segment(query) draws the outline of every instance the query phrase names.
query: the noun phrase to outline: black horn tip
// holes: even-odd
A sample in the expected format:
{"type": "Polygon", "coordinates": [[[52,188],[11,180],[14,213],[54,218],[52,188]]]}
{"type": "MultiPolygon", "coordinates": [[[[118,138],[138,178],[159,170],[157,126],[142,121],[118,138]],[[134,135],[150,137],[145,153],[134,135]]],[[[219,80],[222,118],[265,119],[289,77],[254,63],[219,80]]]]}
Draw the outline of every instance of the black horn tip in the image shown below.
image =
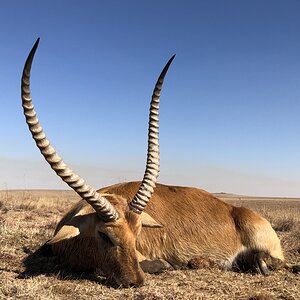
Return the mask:
{"type": "Polygon", "coordinates": [[[33,47],[32,48],[30,54],[28,55],[33,57],[39,44],[40,38],[41,37],[38,37],[33,47]]]}
{"type": "Polygon", "coordinates": [[[170,59],[171,61],[175,58],[176,54],[174,54],[170,59]]]}
{"type": "Polygon", "coordinates": [[[32,62],[34,56],[40,40],[40,38],[37,38],[37,39],[29,54],[25,64],[24,69],[28,69],[30,70],[32,62]]]}
{"type": "Polygon", "coordinates": [[[162,78],[163,80],[163,78],[166,74],[172,62],[176,55],[175,53],[168,61],[165,66],[159,77],[160,78],[162,78]]]}
{"type": "Polygon", "coordinates": [[[166,65],[167,69],[169,67],[176,55],[175,53],[169,60],[166,65]]]}
{"type": "Polygon", "coordinates": [[[35,43],[36,44],[38,44],[40,40],[40,37],[38,37],[35,43]]]}
{"type": "Polygon", "coordinates": [[[34,45],[34,46],[36,49],[38,45],[40,40],[40,37],[38,37],[34,45]]]}

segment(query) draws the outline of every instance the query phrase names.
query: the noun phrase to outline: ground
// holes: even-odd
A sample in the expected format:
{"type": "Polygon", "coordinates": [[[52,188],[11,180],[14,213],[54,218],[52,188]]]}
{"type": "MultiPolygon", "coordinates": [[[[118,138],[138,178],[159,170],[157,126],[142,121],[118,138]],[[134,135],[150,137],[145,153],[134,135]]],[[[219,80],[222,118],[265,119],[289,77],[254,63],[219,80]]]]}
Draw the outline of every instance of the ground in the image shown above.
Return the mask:
{"type": "Polygon", "coordinates": [[[245,197],[223,194],[216,195],[231,204],[248,207],[260,213],[269,220],[281,239],[287,263],[295,268],[290,270],[285,269],[274,272],[269,276],[256,275],[219,270],[213,267],[204,269],[167,271],[158,275],[151,275],[147,274],[145,284],[139,288],[117,289],[106,286],[104,278],[91,274],[76,274],[69,272],[57,262],[56,258],[49,258],[34,252],[51,237],[57,223],[61,217],[79,198],[73,191],[0,191],[0,299],[149,299],[245,299],[259,300],[282,299],[289,300],[300,299],[300,274],[296,266],[300,264],[300,199],[264,198],[245,197]]]}

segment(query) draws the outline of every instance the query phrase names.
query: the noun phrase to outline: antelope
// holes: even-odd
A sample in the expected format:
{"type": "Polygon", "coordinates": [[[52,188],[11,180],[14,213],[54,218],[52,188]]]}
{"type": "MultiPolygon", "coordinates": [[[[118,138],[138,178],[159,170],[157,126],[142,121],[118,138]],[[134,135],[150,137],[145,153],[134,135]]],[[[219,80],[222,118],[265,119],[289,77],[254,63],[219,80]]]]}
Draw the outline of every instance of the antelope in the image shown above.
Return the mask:
{"type": "Polygon", "coordinates": [[[268,221],[256,213],[246,208],[233,206],[220,200],[204,190],[192,187],[170,186],[156,183],[159,172],[159,101],[164,78],[175,55],[170,58],[159,76],[154,89],[150,106],[148,136],[148,149],[146,167],[142,181],[121,183],[95,190],[65,164],[48,140],[37,118],[32,101],[30,87],[31,66],[39,42],[39,38],[29,54],[23,70],[21,87],[22,103],[27,124],[39,150],[58,176],[83,198],[68,211],[58,224],[52,238],[46,242],[54,254],[60,257],[70,266],[80,270],[98,270],[112,284],[123,287],[138,286],[144,283],[145,272],[160,271],[167,267],[178,268],[184,267],[197,258],[206,258],[221,268],[229,270],[236,269],[247,270],[268,275],[269,269],[284,262],[284,258],[279,239],[268,221]]]}

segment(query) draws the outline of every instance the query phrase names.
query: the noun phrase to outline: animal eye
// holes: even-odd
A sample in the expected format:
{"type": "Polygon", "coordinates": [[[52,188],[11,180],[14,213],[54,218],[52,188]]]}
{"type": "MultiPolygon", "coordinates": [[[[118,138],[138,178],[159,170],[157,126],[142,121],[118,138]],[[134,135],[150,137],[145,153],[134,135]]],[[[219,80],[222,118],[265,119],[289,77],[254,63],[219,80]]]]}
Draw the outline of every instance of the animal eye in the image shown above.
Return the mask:
{"type": "Polygon", "coordinates": [[[102,240],[106,243],[111,246],[115,246],[114,245],[108,235],[102,232],[98,231],[98,234],[102,240]]]}

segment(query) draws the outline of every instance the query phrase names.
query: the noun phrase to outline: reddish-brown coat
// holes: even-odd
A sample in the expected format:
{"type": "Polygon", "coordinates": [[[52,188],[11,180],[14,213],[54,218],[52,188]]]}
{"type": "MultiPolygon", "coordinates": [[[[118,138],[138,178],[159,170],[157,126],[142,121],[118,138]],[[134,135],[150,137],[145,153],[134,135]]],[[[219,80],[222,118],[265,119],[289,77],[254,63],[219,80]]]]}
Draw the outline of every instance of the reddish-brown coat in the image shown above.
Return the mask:
{"type": "Polygon", "coordinates": [[[79,228],[80,234],[70,239],[65,239],[52,245],[54,252],[61,255],[72,265],[82,269],[91,268],[100,268],[108,278],[112,279],[118,284],[128,285],[132,283],[137,284],[141,283],[144,277],[143,272],[140,268],[136,251],[145,259],[150,260],[163,259],[174,267],[186,266],[190,260],[196,257],[207,257],[222,267],[231,268],[236,258],[242,253],[261,252],[281,261],[283,257],[279,240],[268,221],[249,209],[232,206],[218,199],[209,193],[197,188],[170,186],[158,184],[152,197],[145,210],[155,221],[164,226],[160,228],[154,228],[146,227],[141,229],[141,217],[129,210],[127,203],[131,201],[139,187],[140,182],[127,182],[107,187],[99,190],[116,208],[121,218],[115,222],[105,223],[96,216],[92,207],[82,200],[68,212],[58,225],[56,235],[64,225],[70,225],[75,228],[79,228]],[[97,236],[97,232],[103,232],[108,235],[116,247],[111,247],[97,236]]]}

